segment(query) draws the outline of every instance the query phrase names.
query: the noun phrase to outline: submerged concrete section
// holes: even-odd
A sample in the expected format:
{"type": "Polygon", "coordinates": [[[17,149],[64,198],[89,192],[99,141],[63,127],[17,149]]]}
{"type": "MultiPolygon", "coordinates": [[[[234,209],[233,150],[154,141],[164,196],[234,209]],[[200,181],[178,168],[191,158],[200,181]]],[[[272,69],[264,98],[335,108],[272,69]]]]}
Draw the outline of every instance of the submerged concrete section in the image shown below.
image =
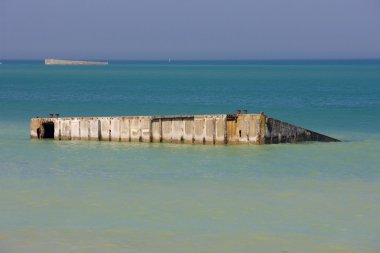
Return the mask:
{"type": "Polygon", "coordinates": [[[333,142],[339,142],[339,140],[330,137],[322,134],[317,133],[313,131],[292,125],[288,123],[275,119],[271,118],[266,118],[265,123],[265,131],[264,144],[290,143],[294,143],[308,141],[333,142]]]}
{"type": "Polygon", "coordinates": [[[186,115],[164,116],[90,117],[41,118],[32,118],[30,125],[30,138],[43,139],[47,138],[59,140],[89,140],[135,142],[153,142],[176,143],[203,144],[264,144],[293,143],[309,141],[335,142],[339,140],[299,127],[268,117],[263,114],[219,114],[215,115],[186,115]]]}
{"type": "Polygon", "coordinates": [[[108,65],[108,62],[91,61],[87,61],[69,60],[49,59],[45,59],[45,65],[108,65]]]}

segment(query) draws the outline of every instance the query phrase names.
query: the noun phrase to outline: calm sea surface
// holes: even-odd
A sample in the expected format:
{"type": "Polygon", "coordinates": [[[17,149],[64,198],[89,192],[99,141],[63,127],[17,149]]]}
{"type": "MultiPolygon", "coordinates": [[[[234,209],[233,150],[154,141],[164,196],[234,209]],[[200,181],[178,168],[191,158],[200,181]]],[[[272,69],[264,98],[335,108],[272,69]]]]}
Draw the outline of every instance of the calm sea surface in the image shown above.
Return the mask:
{"type": "Polygon", "coordinates": [[[300,62],[175,62],[170,64],[155,62],[113,62],[108,66],[45,66],[40,62],[3,62],[0,68],[0,253],[103,252],[181,253],[186,252],[236,252],[291,253],[380,252],[380,61],[333,61],[300,62]],[[63,116],[95,116],[230,113],[240,108],[255,113],[262,111],[271,116],[344,140],[340,143],[315,143],[299,144],[218,146],[71,141],[38,141],[29,139],[29,118],[36,116],[46,116],[50,113],[59,113],[63,116]]]}

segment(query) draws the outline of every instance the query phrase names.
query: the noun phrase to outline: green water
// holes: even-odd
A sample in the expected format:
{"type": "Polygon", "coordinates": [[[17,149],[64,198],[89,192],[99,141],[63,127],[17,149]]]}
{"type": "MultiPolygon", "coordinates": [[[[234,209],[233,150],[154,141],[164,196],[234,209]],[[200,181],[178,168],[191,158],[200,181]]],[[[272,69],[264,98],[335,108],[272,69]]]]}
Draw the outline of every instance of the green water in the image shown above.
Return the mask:
{"type": "Polygon", "coordinates": [[[38,62],[3,62],[0,71],[0,252],[76,252],[294,252],[380,252],[380,61],[321,62],[185,62],[166,64],[155,62],[115,62],[108,66],[80,67],[45,66],[38,62]],[[230,113],[239,108],[259,112],[344,140],[340,143],[317,143],[266,145],[216,146],[72,141],[38,141],[29,139],[29,117],[59,113],[64,116],[139,115],[201,113],[230,113]]]}

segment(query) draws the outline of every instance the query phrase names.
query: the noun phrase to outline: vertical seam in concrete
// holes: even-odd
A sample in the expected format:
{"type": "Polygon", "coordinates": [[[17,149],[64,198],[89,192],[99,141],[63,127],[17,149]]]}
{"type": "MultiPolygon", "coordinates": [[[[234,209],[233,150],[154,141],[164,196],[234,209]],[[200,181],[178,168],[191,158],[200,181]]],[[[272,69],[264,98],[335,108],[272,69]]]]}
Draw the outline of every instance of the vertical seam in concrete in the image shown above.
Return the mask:
{"type": "Polygon", "coordinates": [[[259,120],[260,124],[259,131],[259,144],[264,144],[265,140],[266,121],[266,116],[264,115],[260,115],[260,119],[259,120]]]}
{"type": "Polygon", "coordinates": [[[33,120],[34,119],[30,120],[29,129],[30,127],[30,138],[33,138],[32,130],[33,124],[32,125],[33,120]]]}
{"type": "Polygon", "coordinates": [[[108,140],[111,141],[111,130],[112,132],[111,127],[111,119],[110,117],[108,129],[109,136],[107,137],[109,137],[108,140]]]}
{"type": "Polygon", "coordinates": [[[58,126],[57,121],[55,120],[53,120],[54,126],[54,134],[53,132],[54,136],[53,139],[56,140],[57,139],[56,136],[55,131],[56,133],[56,129],[58,126]]]}
{"type": "Polygon", "coordinates": [[[58,139],[61,140],[62,139],[61,134],[62,136],[61,129],[61,125],[62,123],[60,119],[59,121],[59,125],[58,123],[59,127],[59,130],[58,128],[59,132],[58,139]]]}
{"type": "Polygon", "coordinates": [[[216,140],[216,119],[214,116],[213,121],[213,143],[215,146],[216,140]]]}
{"type": "Polygon", "coordinates": [[[181,130],[180,143],[183,143],[184,141],[184,120],[185,119],[181,118],[181,122],[182,122],[181,126],[181,130]]]}
{"type": "Polygon", "coordinates": [[[91,125],[89,120],[87,120],[88,131],[88,135],[87,139],[90,140],[91,136],[90,132],[91,130],[91,125]]]}
{"type": "Polygon", "coordinates": [[[171,125],[170,123],[171,127],[170,138],[170,143],[174,142],[173,141],[173,121],[174,120],[170,119],[171,125]]]}
{"type": "Polygon", "coordinates": [[[101,122],[98,118],[98,140],[101,140],[101,122]]]}
{"type": "Polygon", "coordinates": [[[271,127],[271,130],[269,134],[270,134],[270,143],[273,143],[273,131],[274,133],[273,129],[275,129],[276,125],[276,123],[273,119],[270,123],[271,127]]]}
{"type": "Polygon", "coordinates": [[[185,138],[186,124],[186,119],[184,118],[182,118],[182,130],[181,143],[185,143],[185,138]]]}
{"type": "Polygon", "coordinates": [[[72,119],[70,119],[69,122],[69,138],[67,139],[72,140],[72,135],[71,137],[72,133],[72,119]]]}
{"type": "Polygon", "coordinates": [[[149,125],[149,142],[153,142],[153,124],[152,120],[153,122],[152,118],[149,118],[149,122],[150,120],[149,125]]]}
{"type": "Polygon", "coordinates": [[[128,127],[129,125],[128,129],[129,133],[129,137],[128,138],[129,142],[131,142],[131,119],[128,119],[128,127]]]}
{"type": "Polygon", "coordinates": [[[228,117],[224,116],[224,143],[227,144],[228,144],[228,140],[227,127],[227,118],[228,117]]]}
{"type": "Polygon", "coordinates": [[[203,144],[207,143],[206,142],[205,138],[206,140],[206,119],[204,116],[203,121],[203,135],[202,133],[203,137],[203,144]]]}
{"type": "Polygon", "coordinates": [[[92,139],[91,134],[91,123],[93,119],[92,117],[90,120],[89,118],[88,129],[88,140],[91,140],[92,139]]]}
{"type": "Polygon", "coordinates": [[[159,142],[161,143],[163,141],[162,132],[162,118],[159,118],[159,142]]]}
{"type": "Polygon", "coordinates": [[[142,142],[142,126],[141,119],[139,116],[138,120],[139,124],[139,130],[138,128],[139,132],[138,130],[139,136],[139,142],[142,142]]]}
{"type": "Polygon", "coordinates": [[[195,116],[192,121],[192,127],[191,125],[192,131],[192,144],[196,143],[195,142],[195,116]]]}
{"type": "Polygon", "coordinates": [[[171,123],[172,127],[172,131],[171,138],[171,142],[173,142],[173,138],[174,128],[174,124],[175,124],[173,119],[171,120],[172,124],[171,123]]]}
{"type": "Polygon", "coordinates": [[[247,121],[246,119],[245,123],[246,133],[245,132],[246,136],[246,140],[248,144],[249,142],[249,120],[247,121]]]}
{"type": "Polygon", "coordinates": [[[121,126],[122,118],[120,117],[118,118],[119,124],[119,139],[118,137],[120,143],[121,141],[121,126]]]}
{"type": "Polygon", "coordinates": [[[80,119],[78,123],[79,131],[78,129],[79,135],[79,140],[83,139],[81,137],[81,123],[80,119]]]}

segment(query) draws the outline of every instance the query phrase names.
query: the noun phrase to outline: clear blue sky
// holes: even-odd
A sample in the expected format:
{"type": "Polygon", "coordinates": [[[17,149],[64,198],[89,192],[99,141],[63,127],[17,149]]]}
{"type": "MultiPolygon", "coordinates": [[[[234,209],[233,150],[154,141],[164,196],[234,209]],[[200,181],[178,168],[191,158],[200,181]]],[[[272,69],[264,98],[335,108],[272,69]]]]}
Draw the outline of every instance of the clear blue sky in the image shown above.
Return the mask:
{"type": "Polygon", "coordinates": [[[0,59],[79,58],[91,59],[271,59],[362,58],[380,58],[380,0],[0,0],[0,59]]]}

